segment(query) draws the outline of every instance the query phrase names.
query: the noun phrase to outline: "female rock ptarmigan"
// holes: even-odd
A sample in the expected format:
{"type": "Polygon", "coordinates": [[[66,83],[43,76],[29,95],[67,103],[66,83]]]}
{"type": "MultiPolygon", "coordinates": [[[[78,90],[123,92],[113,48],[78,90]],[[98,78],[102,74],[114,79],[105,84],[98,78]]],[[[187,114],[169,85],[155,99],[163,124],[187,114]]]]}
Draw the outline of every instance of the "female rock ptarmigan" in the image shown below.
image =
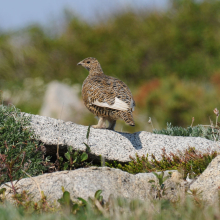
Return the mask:
{"type": "Polygon", "coordinates": [[[81,61],[76,65],[81,65],[90,71],[88,77],[84,80],[82,88],[82,96],[85,106],[94,114],[99,117],[98,124],[91,127],[96,128],[106,128],[105,123],[106,119],[109,121],[109,125],[108,129],[113,130],[116,124],[116,120],[120,118],[124,120],[128,125],[134,126],[135,124],[133,119],[132,112],[134,109],[135,103],[132,96],[131,92],[125,83],[115,78],[108,76],[104,74],[100,65],[97,59],[90,57],[81,61]]]}

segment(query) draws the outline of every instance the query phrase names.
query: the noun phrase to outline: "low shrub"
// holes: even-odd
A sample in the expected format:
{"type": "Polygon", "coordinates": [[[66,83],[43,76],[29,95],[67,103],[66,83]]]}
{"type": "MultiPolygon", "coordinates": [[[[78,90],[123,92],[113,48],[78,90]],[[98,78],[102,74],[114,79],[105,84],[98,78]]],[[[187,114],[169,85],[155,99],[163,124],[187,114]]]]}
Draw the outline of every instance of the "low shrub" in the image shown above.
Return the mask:
{"type": "Polygon", "coordinates": [[[36,141],[34,133],[29,129],[30,122],[30,118],[23,115],[19,110],[12,106],[8,106],[0,105],[0,183],[14,180],[18,180],[27,175],[22,171],[24,171],[30,175],[33,176],[40,174],[45,170],[45,168],[42,163],[43,161],[43,153],[39,141],[36,141]]]}
{"type": "Polygon", "coordinates": [[[162,152],[161,161],[156,159],[155,155],[151,155],[152,160],[148,160],[149,156],[140,156],[136,154],[136,158],[130,157],[131,161],[126,164],[121,164],[115,161],[113,162],[106,162],[106,165],[113,168],[118,168],[122,170],[133,174],[140,173],[157,171],[174,170],[178,170],[182,173],[184,178],[186,178],[188,174],[195,176],[200,175],[206,168],[212,160],[217,156],[217,152],[212,151],[210,153],[207,149],[207,153],[202,153],[198,151],[191,147],[182,152],[178,151],[176,154],[172,153],[167,154],[164,148],[162,152]]]}
{"type": "Polygon", "coordinates": [[[192,127],[190,126],[186,128],[181,127],[177,126],[172,126],[172,124],[171,123],[167,123],[167,128],[165,129],[159,130],[155,129],[154,128],[153,133],[157,134],[161,134],[173,136],[183,136],[198,137],[202,137],[211,140],[216,140],[216,141],[220,140],[220,130],[219,126],[214,127],[210,126],[197,125],[197,126],[192,127]]]}

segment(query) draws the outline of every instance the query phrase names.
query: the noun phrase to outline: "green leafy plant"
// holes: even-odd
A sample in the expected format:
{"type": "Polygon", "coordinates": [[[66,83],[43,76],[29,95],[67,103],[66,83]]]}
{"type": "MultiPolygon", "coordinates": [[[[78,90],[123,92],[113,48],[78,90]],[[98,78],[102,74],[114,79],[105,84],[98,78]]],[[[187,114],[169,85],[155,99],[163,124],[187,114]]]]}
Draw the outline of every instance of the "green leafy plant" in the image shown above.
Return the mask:
{"type": "Polygon", "coordinates": [[[152,184],[151,186],[152,188],[155,192],[155,199],[158,198],[158,199],[162,199],[162,198],[165,194],[166,188],[164,182],[169,178],[171,177],[169,176],[164,176],[164,172],[163,171],[159,173],[157,173],[153,172],[154,176],[155,175],[157,179],[157,181],[153,180],[151,180],[148,182],[152,184]]]}
{"type": "MultiPolygon", "coordinates": [[[[79,214],[77,213],[87,212],[85,211],[91,208],[95,208],[95,207],[99,209],[101,205],[104,205],[103,200],[103,196],[101,195],[102,191],[103,190],[97,190],[95,193],[94,198],[89,197],[87,202],[85,199],[84,199],[80,197],[76,198],[79,200],[77,201],[75,201],[71,200],[70,195],[71,194],[67,191],[65,191],[64,187],[62,187],[63,195],[58,201],[63,209],[68,213],[79,214]]],[[[96,211],[98,211],[97,209],[96,211]]]]}
{"type": "Polygon", "coordinates": [[[91,151],[89,145],[89,141],[90,127],[89,125],[87,132],[86,139],[87,137],[87,143],[84,143],[86,147],[86,151],[82,152],[79,150],[72,150],[74,149],[70,146],[67,147],[67,151],[64,155],[64,157],[60,156],[59,153],[59,145],[57,145],[57,159],[55,162],[55,166],[57,170],[70,170],[82,167],[86,167],[90,164],[87,162],[88,156],[88,155],[91,151]]]}
{"type": "Polygon", "coordinates": [[[65,209],[65,210],[68,214],[78,208],[78,204],[75,203],[71,200],[70,195],[70,194],[67,190],[66,192],[62,186],[63,195],[60,199],[56,200],[60,203],[61,207],[65,209]]]}
{"type": "Polygon", "coordinates": [[[66,161],[63,166],[64,166],[64,170],[67,170],[69,168],[71,171],[73,167],[75,170],[76,168],[85,166],[85,163],[84,163],[88,158],[88,154],[86,152],[82,152],[82,153],[79,151],[73,151],[72,147],[69,146],[68,149],[68,151],[64,154],[66,159],[67,159],[67,163],[66,161]]]}
{"type": "Polygon", "coordinates": [[[85,161],[88,159],[88,153],[92,152],[91,151],[89,145],[89,141],[90,127],[92,126],[89,126],[87,131],[86,140],[87,138],[87,143],[84,143],[86,147],[86,151],[84,152],[80,152],[79,150],[75,151],[73,149],[70,145],[67,149],[68,150],[64,155],[67,161],[68,162],[64,162],[63,157],[58,156],[58,161],[60,168],[62,165],[64,170],[70,169],[69,170],[75,169],[81,167],[85,167],[89,164],[85,161]]]}

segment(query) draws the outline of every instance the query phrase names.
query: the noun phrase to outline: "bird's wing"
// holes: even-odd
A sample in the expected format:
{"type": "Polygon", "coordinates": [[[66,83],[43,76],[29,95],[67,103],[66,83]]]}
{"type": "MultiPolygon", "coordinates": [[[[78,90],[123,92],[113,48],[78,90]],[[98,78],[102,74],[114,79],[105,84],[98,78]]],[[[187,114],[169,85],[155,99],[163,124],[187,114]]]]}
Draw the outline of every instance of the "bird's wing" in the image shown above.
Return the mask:
{"type": "Polygon", "coordinates": [[[113,109],[125,111],[130,109],[133,111],[135,104],[131,93],[129,89],[126,84],[122,82],[122,81],[112,77],[104,75],[100,76],[95,76],[89,79],[86,84],[87,88],[87,100],[88,100],[90,104],[96,105],[101,107],[105,107],[113,109]]]}
{"type": "Polygon", "coordinates": [[[119,99],[116,97],[115,96],[114,104],[111,104],[113,105],[106,103],[108,102],[102,102],[101,100],[101,102],[97,100],[94,101],[93,104],[101,107],[105,107],[109,108],[114,109],[125,111],[129,109],[129,105],[123,101],[119,99]]]}

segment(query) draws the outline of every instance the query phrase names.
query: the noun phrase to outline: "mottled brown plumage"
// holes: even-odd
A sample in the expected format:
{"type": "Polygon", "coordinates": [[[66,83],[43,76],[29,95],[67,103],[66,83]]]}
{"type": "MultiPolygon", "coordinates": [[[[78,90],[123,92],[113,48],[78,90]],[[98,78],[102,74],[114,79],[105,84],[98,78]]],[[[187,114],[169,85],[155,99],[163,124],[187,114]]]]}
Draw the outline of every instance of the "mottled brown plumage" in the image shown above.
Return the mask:
{"type": "Polygon", "coordinates": [[[135,103],[132,96],[131,92],[125,83],[118,79],[108,76],[104,74],[100,65],[97,59],[90,57],[78,63],[78,65],[82,65],[84,67],[89,70],[89,74],[83,83],[82,90],[82,96],[85,106],[94,114],[99,117],[99,121],[97,125],[91,126],[94,128],[105,128],[105,121],[107,120],[109,121],[109,125],[108,129],[114,130],[115,125],[117,119],[123,119],[128,125],[134,126],[135,124],[133,119],[132,112],[134,109],[135,103]]]}

